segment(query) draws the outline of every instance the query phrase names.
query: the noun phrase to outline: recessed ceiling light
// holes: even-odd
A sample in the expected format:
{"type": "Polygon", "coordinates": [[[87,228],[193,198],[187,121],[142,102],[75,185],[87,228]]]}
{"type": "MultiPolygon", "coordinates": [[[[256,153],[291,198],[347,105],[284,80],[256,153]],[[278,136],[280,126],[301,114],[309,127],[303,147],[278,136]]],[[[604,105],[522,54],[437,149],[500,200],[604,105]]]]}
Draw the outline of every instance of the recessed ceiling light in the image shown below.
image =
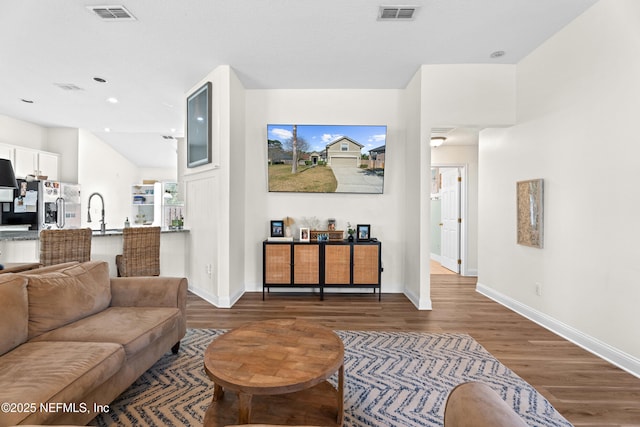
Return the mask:
{"type": "Polygon", "coordinates": [[[106,83],[107,81],[106,79],[99,77],[94,77],[93,80],[100,83],[106,83]]]}
{"type": "Polygon", "coordinates": [[[110,132],[110,128],[106,127],[104,129],[105,132],[110,132]]]}
{"type": "Polygon", "coordinates": [[[118,99],[114,97],[111,97],[106,100],[109,103],[115,104],[118,103],[118,99]]]}
{"type": "Polygon", "coordinates": [[[499,58],[505,55],[507,53],[504,51],[495,51],[490,54],[490,58],[499,58]]]}
{"type": "Polygon", "coordinates": [[[33,100],[21,98],[21,101],[25,103],[32,104],[35,102],[33,100]]]}

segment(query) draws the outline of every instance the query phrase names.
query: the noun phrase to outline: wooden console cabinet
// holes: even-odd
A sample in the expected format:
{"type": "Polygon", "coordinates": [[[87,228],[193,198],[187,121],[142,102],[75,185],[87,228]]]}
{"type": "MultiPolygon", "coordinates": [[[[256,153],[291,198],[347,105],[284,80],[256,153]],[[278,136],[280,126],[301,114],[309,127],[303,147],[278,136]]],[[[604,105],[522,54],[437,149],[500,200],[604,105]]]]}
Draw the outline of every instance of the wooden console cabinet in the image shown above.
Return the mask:
{"type": "Polygon", "coordinates": [[[374,293],[378,291],[379,301],[381,297],[381,275],[382,271],[381,256],[381,242],[377,241],[357,242],[339,241],[311,242],[293,242],[263,241],[263,299],[271,287],[290,288],[299,288],[310,287],[319,289],[322,301],[325,288],[339,287],[344,288],[372,288],[374,293]]]}

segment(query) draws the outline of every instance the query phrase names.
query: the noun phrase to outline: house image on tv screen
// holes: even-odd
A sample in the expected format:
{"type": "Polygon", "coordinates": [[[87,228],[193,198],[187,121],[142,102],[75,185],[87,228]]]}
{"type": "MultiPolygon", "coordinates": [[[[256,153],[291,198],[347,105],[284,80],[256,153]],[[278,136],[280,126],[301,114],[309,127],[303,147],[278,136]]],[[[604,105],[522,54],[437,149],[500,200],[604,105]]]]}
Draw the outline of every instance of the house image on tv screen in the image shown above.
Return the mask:
{"type": "Polygon", "coordinates": [[[387,126],[353,125],[313,125],[271,124],[267,126],[268,142],[268,188],[270,192],[360,193],[383,194],[387,126]]]}
{"type": "Polygon", "coordinates": [[[342,136],[326,146],[327,164],[332,167],[352,167],[357,168],[361,166],[361,161],[362,155],[361,151],[365,146],[346,136],[342,136]]]}

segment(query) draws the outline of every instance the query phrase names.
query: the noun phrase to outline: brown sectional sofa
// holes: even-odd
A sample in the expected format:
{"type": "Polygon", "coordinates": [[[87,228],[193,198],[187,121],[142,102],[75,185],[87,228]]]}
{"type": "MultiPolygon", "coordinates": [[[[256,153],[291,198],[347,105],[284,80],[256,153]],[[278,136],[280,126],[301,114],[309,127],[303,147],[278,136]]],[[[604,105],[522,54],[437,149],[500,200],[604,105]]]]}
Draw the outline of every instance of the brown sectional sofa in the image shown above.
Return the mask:
{"type": "Polygon", "coordinates": [[[179,342],[186,333],[186,306],[187,280],[183,278],[151,277],[110,278],[107,262],[92,261],[84,263],[72,263],[38,269],[24,274],[0,274],[0,404],[0,426],[19,424],[86,424],[100,412],[98,405],[108,405],[169,350],[178,351],[179,342]]]}

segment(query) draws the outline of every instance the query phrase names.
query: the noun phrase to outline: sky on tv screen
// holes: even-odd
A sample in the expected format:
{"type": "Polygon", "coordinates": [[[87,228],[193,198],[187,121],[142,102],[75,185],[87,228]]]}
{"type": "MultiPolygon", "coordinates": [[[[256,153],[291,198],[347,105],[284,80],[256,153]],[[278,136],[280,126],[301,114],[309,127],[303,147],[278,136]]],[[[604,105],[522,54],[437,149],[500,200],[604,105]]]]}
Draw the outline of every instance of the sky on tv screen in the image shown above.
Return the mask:
{"type": "MultiPolygon", "coordinates": [[[[297,136],[304,139],[309,145],[309,152],[315,151],[319,152],[325,149],[326,145],[340,137],[345,136],[363,145],[362,154],[366,154],[372,149],[386,145],[386,126],[350,125],[297,125],[297,136]]],[[[267,126],[268,140],[278,140],[284,143],[292,138],[292,134],[293,124],[271,124],[267,126]]]]}

